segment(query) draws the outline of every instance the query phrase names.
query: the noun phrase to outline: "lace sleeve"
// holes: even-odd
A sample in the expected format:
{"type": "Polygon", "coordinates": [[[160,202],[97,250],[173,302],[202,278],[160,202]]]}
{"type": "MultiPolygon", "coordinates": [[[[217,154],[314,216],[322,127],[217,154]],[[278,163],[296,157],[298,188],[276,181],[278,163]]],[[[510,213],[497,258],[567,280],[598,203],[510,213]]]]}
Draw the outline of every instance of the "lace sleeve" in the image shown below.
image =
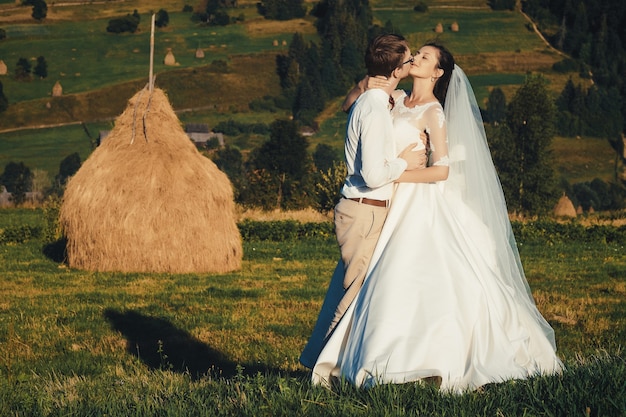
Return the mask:
{"type": "Polygon", "coordinates": [[[428,162],[428,166],[449,166],[448,147],[447,133],[445,117],[442,106],[437,104],[428,109],[425,115],[427,122],[426,132],[429,137],[429,145],[430,147],[428,151],[429,157],[428,162]]]}

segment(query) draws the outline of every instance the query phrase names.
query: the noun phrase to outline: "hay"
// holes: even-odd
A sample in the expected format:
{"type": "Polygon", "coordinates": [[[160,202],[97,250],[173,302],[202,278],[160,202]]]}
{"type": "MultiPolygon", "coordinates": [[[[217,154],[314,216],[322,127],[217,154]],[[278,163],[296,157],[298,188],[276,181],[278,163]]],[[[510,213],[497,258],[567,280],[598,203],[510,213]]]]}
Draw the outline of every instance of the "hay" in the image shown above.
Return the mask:
{"type": "Polygon", "coordinates": [[[171,49],[172,48],[168,48],[166,55],[164,59],[164,65],[170,66],[174,66],[177,65],[174,55],[171,49]]]}
{"type": "Polygon", "coordinates": [[[577,217],[577,213],[575,208],[571,200],[564,194],[559,200],[554,209],[555,216],[562,217],[577,217]]]}
{"type": "Polygon", "coordinates": [[[201,155],[184,132],[163,91],[155,88],[152,94],[145,88],[131,99],[126,109],[118,118],[113,129],[104,142],[94,151],[68,183],[60,210],[60,223],[67,240],[67,251],[69,266],[81,269],[103,271],[188,273],[193,272],[225,272],[240,269],[242,254],[241,238],[236,223],[232,187],[227,177],[212,161],[201,155]]]}
{"type": "Polygon", "coordinates": [[[56,82],[53,87],[52,91],[52,95],[53,97],[57,97],[62,96],[63,89],[59,81],[56,81],[56,82]]]}

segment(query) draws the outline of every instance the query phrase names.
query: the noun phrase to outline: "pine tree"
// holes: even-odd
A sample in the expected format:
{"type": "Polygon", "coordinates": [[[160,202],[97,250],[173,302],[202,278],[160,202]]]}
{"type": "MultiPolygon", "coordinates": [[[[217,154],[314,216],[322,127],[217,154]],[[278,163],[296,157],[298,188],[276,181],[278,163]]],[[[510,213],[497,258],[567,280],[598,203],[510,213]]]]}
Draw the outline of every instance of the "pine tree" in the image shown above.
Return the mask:
{"type": "Polygon", "coordinates": [[[156,13],[155,20],[155,26],[159,28],[161,28],[166,27],[169,23],[169,16],[168,12],[164,9],[158,9],[160,10],[156,13]]]}
{"type": "Polygon", "coordinates": [[[291,120],[279,120],[274,121],[270,127],[270,138],[259,148],[253,151],[250,160],[250,172],[260,179],[256,182],[254,177],[250,177],[251,187],[256,186],[260,188],[258,192],[251,190],[252,195],[269,192],[276,196],[274,208],[298,208],[310,206],[313,202],[312,182],[310,177],[312,160],[308,152],[308,140],[298,132],[298,122],[291,120]],[[271,191],[272,184],[277,188],[271,191]]]}
{"type": "Polygon", "coordinates": [[[499,87],[495,87],[490,93],[488,99],[486,113],[486,117],[488,122],[496,125],[502,123],[506,118],[506,99],[504,93],[499,87]]]}
{"type": "Polygon", "coordinates": [[[584,2],[580,2],[577,10],[575,19],[564,38],[563,47],[565,51],[576,57],[581,57],[582,48],[585,43],[588,43],[589,33],[589,29],[588,18],[584,2]]]}
{"type": "Polygon", "coordinates": [[[17,163],[13,162],[9,162],[5,167],[4,171],[0,177],[0,183],[6,187],[7,191],[12,194],[11,199],[17,206],[25,201],[26,193],[31,190],[32,174],[29,168],[22,162],[17,163]]]}
{"type": "Polygon", "coordinates": [[[41,21],[47,17],[47,5],[45,1],[43,0],[34,0],[32,3],[32,12],[31,16],[37,21],[41,21]]]}
{"type": "Polygon", "coordinates": [[[37,59],[37,63],[34,69],[33,68],[33,73],[37,76],[42,79],[47,78],[48,72],[47,62],[43,56],[39,56],[37,59]]]}
{"type": "Polygon", "coordinates": [[[15,72],[15,78],[18,80],[26,80],[30,79],[31,73],[31,67],[32,69],[30,62],[26,58],[20,57],[16,65],[15,72]]]}
{"type": "Polygon", "coordinates": [[[554,135],[555,119],[555,108],[552,98],[550,97],[543,78],[537,75],[528,77],[523,86],[519,88],[508,107],[506,122],[512,138],[509,151],[512,164],[507,168],[513,170],[511,177],[514,181],[509,182],[505,190],[510,208],[519,212],[538,214],[546,212],[553,207],[558,196],[557,185],[550,150],[550,146],[554,135]]]}

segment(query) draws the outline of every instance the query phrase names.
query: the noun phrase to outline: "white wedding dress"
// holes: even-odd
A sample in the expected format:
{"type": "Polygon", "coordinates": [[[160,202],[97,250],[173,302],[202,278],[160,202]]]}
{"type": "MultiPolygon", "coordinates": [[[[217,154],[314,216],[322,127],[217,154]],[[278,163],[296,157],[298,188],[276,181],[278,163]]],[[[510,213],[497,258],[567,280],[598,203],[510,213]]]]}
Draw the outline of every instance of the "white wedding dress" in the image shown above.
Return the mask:
{"type": "MultiPolygon", "coordinates": [[[[449,160],[444,156],[434,163],[451,164],[449,180],[436,183],[399,183],[390,210],[361,291],[324,346],[313,368],[312,377],[315,383],[328,384],[331,377],[343,377],[360,387],[383,383],[402,383],[439,376],[442,390],[460,392],[490,383],[561,371],[562,364],[556,355],[553,331],[537,310],[528,290],[507,218],[509,241],[502,244],[499,227],[487,226],[464,196],[463,179],[453,175],[455,161],[466,161],[468,148],[449,143],[449,160]]],[[[403,149],[418,137],[421,117],[428,112],[438,112],[443,120],[443,112],[438,102],[407,109],[399,99],[393,112],[397,149],[403,149]]]]}

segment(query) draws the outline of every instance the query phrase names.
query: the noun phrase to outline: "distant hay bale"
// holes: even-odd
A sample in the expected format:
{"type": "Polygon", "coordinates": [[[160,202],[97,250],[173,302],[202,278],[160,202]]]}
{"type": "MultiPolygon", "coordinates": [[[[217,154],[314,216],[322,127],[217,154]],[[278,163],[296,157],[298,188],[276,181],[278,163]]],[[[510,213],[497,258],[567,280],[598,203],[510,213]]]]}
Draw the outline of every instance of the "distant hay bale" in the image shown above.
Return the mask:
{"type": "Polygon", "coordinates": [[[242,244],[236,221],[232,187],[228,178],[212,161],[200,154],[183,130],[164,92],[155,88],[152,94],[145,88],[132,98],[105,141],[94,151],[68,183],[63,198],[59,218],[62,229],[67,239],[67,256],[69,265],[75,268],[98,271],[183,273],[202,272],[227,272],[241,268],[242,244]]]}
{"type": "Polygon", "coordinates": [[[435,28],[435,33],[443,33],[443,27],[442,23],[438,23],[435,28]]]}
{"type": "Polygon", "coordinates": [[[205,56],[204,52],[202,48],[197,48],[195,53],[195,57],[199,59],[204,58],[205,56]]]}
{"type": "Polygon", "coordinates": [[[562,217],[573,217],[573,218],[577,217],[577,213],[575,208],[571,200],[564,194],[559,200],[554,209],[555,216],[562,217]]]}
{"type": "Polygon", "coordinates": [[[0,59],[0,75],[7,75],[8,70],[7,66],[2,59],[1,61],[0,59]]]}
{"type": "Polygon", "coordinates": [[[457,23],[456,21],[451,24],[450,28],[452,32],[457,32],[459,31],[459,27],[458,22],[457,23]]]}
{"type": "Polygon", "coordinates": [[[59,81],[57,81],[54,85],[52,91],[52,95],[53,97],[57,97],[62,96],[62,92],[63,90],[61,85],[59,81]]]}
{"type": "Polygon", "coordinates": [[[171,49],[169,47],[166,55],[164,59],[164,64],[168,66],[174,66],[176,65],[176,61],[173,53],[171,49]]]}

